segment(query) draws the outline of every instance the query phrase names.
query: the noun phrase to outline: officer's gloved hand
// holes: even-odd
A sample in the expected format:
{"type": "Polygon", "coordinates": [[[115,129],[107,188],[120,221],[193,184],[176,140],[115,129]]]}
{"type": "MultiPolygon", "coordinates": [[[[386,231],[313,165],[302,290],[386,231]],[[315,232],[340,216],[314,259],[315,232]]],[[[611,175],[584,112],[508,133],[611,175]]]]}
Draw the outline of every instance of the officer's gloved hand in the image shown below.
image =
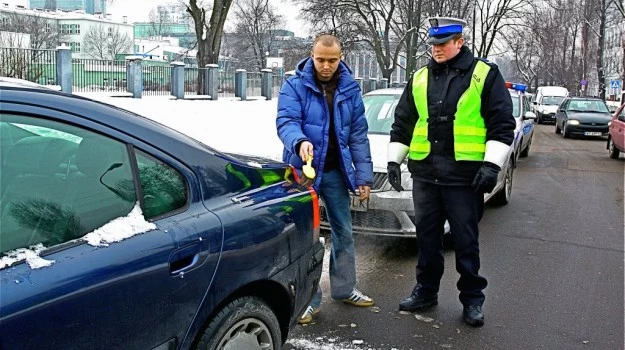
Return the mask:
{"type": "Polygon", "coordinates": [[[398,164],[394,162],[388,162],[387,170],[389,182],[394,189],[399,192],[399,191],[403,191],[404,189],[401,184],[401,171],[400,164],[398,164]]]}
{"type": "Polygon", "coordinates": [[[488,162],[484,162],[475,177],[473,181],[472,186],[476,193],[489,193],[496,187],[498,174],[501,169],[498,165],[488,162]]]}

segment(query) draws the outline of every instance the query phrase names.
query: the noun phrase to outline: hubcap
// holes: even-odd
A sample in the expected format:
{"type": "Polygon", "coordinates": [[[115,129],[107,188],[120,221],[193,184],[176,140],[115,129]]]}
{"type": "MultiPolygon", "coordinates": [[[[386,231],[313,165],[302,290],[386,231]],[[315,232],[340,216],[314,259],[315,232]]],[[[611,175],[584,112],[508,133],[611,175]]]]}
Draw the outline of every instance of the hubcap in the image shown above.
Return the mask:
{"type": "Polygon", "coordinates": [[[254,318],[247,318],[238,322],[229,329],[219,343],[218,349],[229,350],[273,350],[274,346],[270,331],[262,321],[254,318]]]}
{"type": "Polygon", "coordinates": [[[505,187],[506,194],[506,198],[509,200],[511,196],[512,189],[512,185],[513,168],[513,164],[509,164],[508,167],[506,174],[505,183],[506,189],[505,187]]]}

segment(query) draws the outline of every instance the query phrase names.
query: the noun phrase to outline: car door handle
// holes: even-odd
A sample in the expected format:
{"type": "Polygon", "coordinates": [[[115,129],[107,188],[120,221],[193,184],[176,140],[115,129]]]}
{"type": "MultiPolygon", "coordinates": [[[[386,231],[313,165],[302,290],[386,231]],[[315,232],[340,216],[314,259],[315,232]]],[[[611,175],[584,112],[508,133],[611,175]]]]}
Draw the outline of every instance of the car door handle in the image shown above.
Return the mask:
{"type": "Polygon", "coordinates": [[[201,243],[194,243],[173,251],[170,257],[169,261],[170,275],[180,275],[182,278],[186,271],[190,270],[194,267],[197,266],[200,261],[201,243]]]}

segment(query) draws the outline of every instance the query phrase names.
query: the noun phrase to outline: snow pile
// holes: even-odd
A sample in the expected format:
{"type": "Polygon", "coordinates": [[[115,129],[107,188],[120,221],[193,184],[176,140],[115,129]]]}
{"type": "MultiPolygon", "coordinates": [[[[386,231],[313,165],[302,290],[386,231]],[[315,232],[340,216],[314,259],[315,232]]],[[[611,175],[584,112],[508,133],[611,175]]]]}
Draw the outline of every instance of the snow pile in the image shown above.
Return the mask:
{"type": "Polygon", "coordinates": [[[151,230],[156,229],[156,225],[146,221],[142,213],[139,203],[138,202],[127,216],[114,219],[103,226],[89,233],[82,238],[84,240],[89,244],[95,246],[107,246],[111,243],[120,241],[151,230]]]}
{"type": "Polygon", "coordinates": [[[37,269],[51,265],[56,261],[52,260],[46,260],[40,257],[39,255],[42,251],[46,249],[42,244],[38,244],[29,248],[21,248],[10,251],[6,253],[6,256],[0,258],[0,270],[17,262],[25,260],[28,265],[33,269],[37,269]]]}

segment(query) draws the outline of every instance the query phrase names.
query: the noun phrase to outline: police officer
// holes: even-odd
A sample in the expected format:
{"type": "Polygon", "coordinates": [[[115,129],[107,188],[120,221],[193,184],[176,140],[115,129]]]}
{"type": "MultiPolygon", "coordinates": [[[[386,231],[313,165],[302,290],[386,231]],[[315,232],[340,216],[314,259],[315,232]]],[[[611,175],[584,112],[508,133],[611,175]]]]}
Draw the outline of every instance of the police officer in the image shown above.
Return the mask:
{"type": "Polygon", "coordinates": [[[429,19],[430,25],[428,43],[432,45],[432,57],[429,63],[414,74],[405,89],[396,108],[388,148],[388,175],[390,184],[398,191],[402,190],[400,165],[408,155],[408,167],[413,179],[413,197],[419,253],[416,274],[417,283],[410,295],[399,304],[399,310],[414,311],[437,305],[437,295],[444,268],[442,238],[445,220],[449,220],[456,258],[456,270],[461,274],[457,286],[460,292],[459,298],[463,306],[463,320],[471,326],[482,326],[484,322],[482,307],[485,297],[482,290],[488,285],[486,279],[478,274],[480,266],[478,236],[478,223],[484,211],[484,194],[494,190],[501,167],[508,161],[514,136],[515,121],[512,115],[512,102],[503,78],[496,65],[475,57],[467,47],[462,33],[466,22],[457,18],[435,17],[429,19]]]}

